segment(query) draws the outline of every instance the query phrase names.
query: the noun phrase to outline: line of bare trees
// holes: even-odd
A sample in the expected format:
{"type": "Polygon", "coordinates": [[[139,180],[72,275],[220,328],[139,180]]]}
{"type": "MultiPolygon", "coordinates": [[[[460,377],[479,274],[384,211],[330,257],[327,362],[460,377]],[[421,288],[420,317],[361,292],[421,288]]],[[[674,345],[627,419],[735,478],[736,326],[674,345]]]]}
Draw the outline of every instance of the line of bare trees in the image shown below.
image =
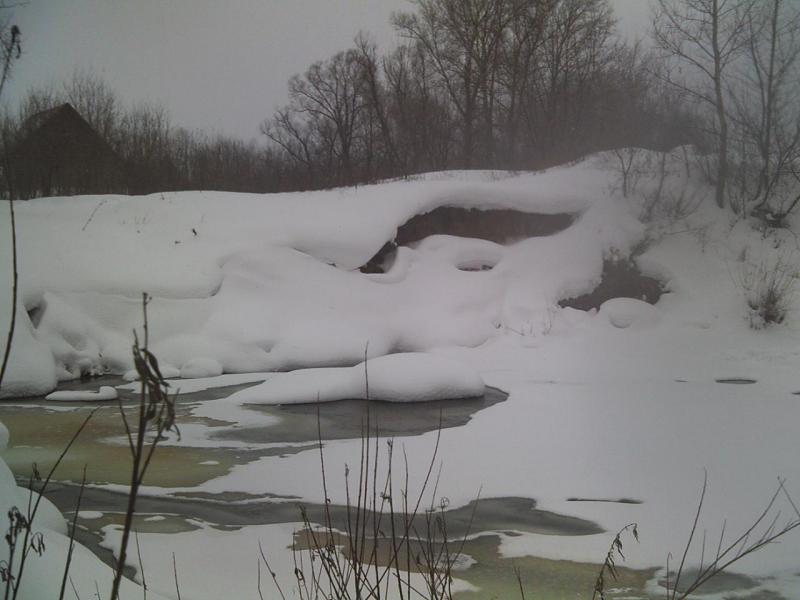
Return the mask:
{"type": "Polygon", "coordinates": [[[669,67],[664,74],[665,83],[694,102],[696,114],[714,151],[708,165],[708,175],[716,187],[716,201],[719,207],[728,206],[738,214],[760,214],[774,225],[780,224],[800,203],[800,102],[800,3],[795,0],[658,0],[658,10],[653,29],[653,40],[662,53],[662,61],[669,67]]]}
{"type": "Polygon", "coordinates": [[[452,168],[535,169],[573,160],[598,150],[631,146],[665,150],[679,144],[695,143],[707,155],[702,166],[716,189],[716,202],[741,214],[759,213],[778,223],[800,205],[800,61],[800,5],[799,0],[654,0],[656,10],[649,44],[621,42],[609,0],[413,0],[412,10],[391,17],[401,44],[382,54],[367,34],[359,34],[350,48],[317,62],[288,81],[288,103],[261,124],[264,144],[174,127],[166,110],[155,103],[126,107],[98,76],[78,71],[63,87],[32,90],[13,116],[5,115],[0,130],[7,148],[30,116],[68,100],[133,170],[136,193],[190,188],[261,192],[331,187],[452,168]]]}
{"type": "Polygon", "coordinates": [[[27,128],[32,116],[69,102],[120,157],[129,171],[131,184],[127,189],[110,191],[145,193],[160,191],[194,189],[211,189],[246,192],[276,191],[287,187],[283,182],[282,161],[273,150],[253,142],[246,142],[225,135],[209,135],[203,132],[174,126],[169,113],[164,106],[156,103],[140,103],[127,107],[105,81],[93,72],[78,70],[66,82],[58,86],[53,85],[29,90],[15,111],[5,113],[0,124],[4,152],[12,152],[16,142],[28,133],[27,128]]]}
{"type": "Polygon", "coordinates": [[[261,129],[310,188],[337,185],[446,168],[535,168],[571,160],[596,150],[627,144],[664,147],[693,139],[692,119],[653,73],[660,68],[653,55],[619,40],[608,0],[415,0],[415,11],[393,15],[393,24],[404,44],[382,57],[364,34],[357,36],[353,47],[310,66],[306,72],[289,80],[289,103],[264,122],[261,129]]]}

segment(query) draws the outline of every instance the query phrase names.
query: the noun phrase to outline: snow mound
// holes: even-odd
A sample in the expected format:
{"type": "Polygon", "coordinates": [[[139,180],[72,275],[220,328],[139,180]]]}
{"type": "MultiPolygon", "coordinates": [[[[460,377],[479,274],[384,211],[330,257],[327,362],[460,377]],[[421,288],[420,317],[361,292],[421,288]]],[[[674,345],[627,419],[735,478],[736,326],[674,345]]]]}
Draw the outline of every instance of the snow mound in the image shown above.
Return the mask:
{"type": "MultiPolygon", "coordinates": [[[[37,199],[18,205],[17,221],[21,272],[21,341],[14,344],[14,364],[2,394],[15,396],[47,393],[61,380],[88,374],[125,373],[132,368],[132,331],[142,325],[142,291],[153,297],[148,307],[150,350],[158,357],[163,376],[184,378],[317,367],[348,367],[360,363],[367,341],[371,358],[392,353],[423,352],[446,346],[477,346],[506,331],[529,331],[565,295],[590,290],[602,273],[603,257],[613,251],[624,256],[645,232],[629,205],[612,191],[613,174],[588,162],[528,174],[481,172],[440,174],[413,180],[325,191],[266,195],[213,192],[177,192],[140,197],[106,196],[37,199]],[[430,236],[412,248],[401,248],[389,273],[378,276],[358,272],[410,219],[441,207],[579,215],[568,227],[550,236],[530,238],[508,245],[450,236],[430,236]],[[25,319],[34,314],[35,326],[25,319]]],[[[0,247],[0,282],[9,280],[10,254],[0,247]]],[[[8,227],[7,217],[0,213],[0,231],[8,227]]]]}
{"type": "Polygon", "coordinates": [[[239,392],[231,396],[228,400],[241,404],[286,404],[334,401],[348,399],[366,399],[393,402],[414,402],[465,398],[481,396],[485,389],[485,384],[479,375],[468,367],[449,359],[424,353],[402,353],[388,355],[351,367],[304,369],[276,375],[262,384],[239,392]]]}
{"type": "Polygon", "coordinates": [[[630,298],[613,298],[603,303],[598,312],[599,316],[606,318],[611,325],[617,328],[622,329],[633,328],[633,329],[650,327],[658,323],[660,316],[659,310],[654,306],[643,301],[630,298]]]}
{"type": "Polygon", "coordinates": [[[186,379],[209,377],[215,377],[223,374],[223,366],[216,360],[211,358],[199,357],[187,361],[180,369],[180,377],[186,379]]]}
{"type": "Polygon", "coordinates": [[[118,396],[117,390],[113,387],[109,386],[101,386],[98,391],[94,392],[86,391],[59,391],[48,394],[45,399],[49,401],[70,402],[86,402],[116,400],[118,396]]]}
{"type": "MultiPolygon", "coordinates": [[[[18,302],[15,328],[12,343],[12,349],[0,390],[0,399],[9,397],[41,395],[52,390],[57,382],[57,372],[52,350],[40,337],[29,319],[22,302],[18,302]]],[[[8,287],[4,287],[0,299],[0,336],[4,348],[7,334],[8,320],[10,318],[12,305],[8,287]]],[[[4,274],[2,268],[0,268],[0,275],[4,274]]],[[[6,277],[5,282],[10,281],[6,277]]]]}
{"type": "Polygon", "coordinates": [[[104,513],[99,511],[86,510],[78,511],[78,517],[83,520],[94,520],[102,518],[104,515],[104,513]]]}

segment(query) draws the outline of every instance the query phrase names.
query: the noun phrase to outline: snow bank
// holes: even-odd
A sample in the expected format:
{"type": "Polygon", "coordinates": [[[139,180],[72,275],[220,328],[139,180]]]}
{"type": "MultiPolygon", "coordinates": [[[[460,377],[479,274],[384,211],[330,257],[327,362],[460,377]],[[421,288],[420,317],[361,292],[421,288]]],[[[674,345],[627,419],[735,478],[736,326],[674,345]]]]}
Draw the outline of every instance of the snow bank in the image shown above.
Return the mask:
{"type": "Polygon", "coordinates": [[[659,310],[655,307],[643,301],[630,298],[614,298],[603,303],[600,307],[598,312],[600,317],[606,318],[611,325],[620,329],[625,329],[630,327],[641,328],[655,325],[659,319],[659,310]]]}
{"type": "MultiPolygon", "coordinates": [[[[600,278],[603,256],[613,250],[624,254],[644,233],[629,207],[609,190],[613,178],[607,169],[587,163],[525,175],[492,172],[440,173],[406,181],[317,192],[263,195],[201,192],[168,193],[142,197],[106,196],[37,199],[17,204],[22,306],[34,316],[35,329],[23,319],[23,339],[15,347],[15,368],[2,394],[24,395],[49,391],[58,379],[108,372],[125,373],[131,369],[132,330],[141,327],[141,294],[146,291],[154,298],[148,308],[151,348],[168,374],[188,378],[221,374],[355,365],[363,359],[363,348],[369,342],[370,358],[396,352],[422,352],[441,346],[477,346],[503,331],[531,329],[560,298],[590,290],[600,278]],[[438,235],[399,252],[394,266],[384,275],[367,275],[353,270],[365,263],[412,217],[444,205],[483,209],[502,208],[549,214],[572,213],[580,218],[559,234],[505,246],[438,235]]],[[[9,278],[9,247],[0,249],[0,280],[9,278]]],[[[2,215],[0,228],[9,226],[6,215],[2,215]]]]}
{"type": "MultiPolygon", "coordinates": [[[[41,395],[53,389],[57,382],[56,365],[52,351],[33,327],[22,303],[17,305],[16,324],[12,341],[12,350],[0,390],[0,398],[41,395]]],[[[0,300],[0,348],[5,348],[12,308],[10,286],[4,288],[0,300]]],[[[4,274],[0,268],[0,273],[4,274]]]]}
{"type": "MultiPolygon", "coordinates": [[[[186,377],[171,384],[186,391],[267,380],[263,385],[192,407],[193,414],[249,426],[279,425],[277,418],[246,409],[246,404],[365,397],[364,348],[368,345],[370,397],[404,401],[437,395],[472,395],[485,382],[509,392],[509,400],[477,413],[467,426],[442,430],[439,452],[445,466],[438,486],[456,506],[468,503],[482,486],[484,495],[534,497],[542,509],[595,520],[610,533],[637,520],[644,540],[629,557],[633,566],[661,565],[667,553],[680,554],[706,468],[710,477],[705,524],[713,536],[727,517],[730,527],[750,524],[781,474],[797,496],[797,429],[798,312],[790,313],[784,325],[753,333],[749,327],[741,275],[796,246],[788,231],[763,235],[715,208],[712,197],[684,222],[657,225],[652,245],[636,260],[644,272],[668,280],[668,291],[654,308],[636,300],[613,299],[591,312],[556,308],[557,299],[590,291],[600,278],[604,254],[625,255],[644,233],[637,196],[626,200],[613,193],[614,175],[591,161],[534,175],[510,176],[474,172],[433,174],[416,181],[321,192],[264,196],[191,192],[139,198],[112,197],[36,200],[19,206],[24,306],[18,364],[38,371],[15,378],[31,390],[52,387],[55,377],[130,368],[131,331],[141,325],[141,290],[155,294],[149,310],[152,346],[167,374],[186,377]],[[367,261],[411,215],[446,204],[581,214],[572,226],[556,235],[505,245],[436,235],[399,251],[388,273],[367,275],[351,270],[367,261]],[[637,498],[642,504],[568,502],[573,498],[637,498]],[[759,381],[751,386],[722,385],[713,379],[746,376],[759,381]],[[268,375],[248,371],[314,368],[268,375]],[[84,229],[87,216],[99,205],[93,221],[84,229]]],[[[248,461],[199,487],[202,492],[270,493],[322,502],[317,449],[248,461]]],[[[200,565],[191,592],[218,597],[242,582],[252,583],[252,566],[224,577],[214,566],[237,543],[282,528],[290,541],[291,526],[272,530],[196,531],[169,538],[144,534],[145,561],[171,551],[170,539],[179,543],[178,563],[200,565]]],[[[601,560],[609,545],[611,533],[577,538],[524,535],[504,540],[502,552],[581,560],[601,560]]],[[[796,566],[800,536],[793,536],[740,565],[748,572],[767,574],[796,566]]],[[[325,459],[332,473],[359,455],[361,440],[326,442],[325,459]]],[[[436,432],[403,439],[410,465],[428,464],[436,432]]],[[[148,566],[148,575],[171,591],[172,562],[161,572],[148,566]]],[[[345,499],[344,481],[328,480],[334,503],[345,499]]],[[[10,495],[14,480],[4,477],[0,491],[10,495]]],[[[689,192],[709,191],[696,179],[689,192]]],[[[237,551],[253,557],[256,544],[237,551]]],[[[800,307],[797,285],[790,302],[800,307]]],[[[105,531],[110,546],[118,533],[105,531]]]]}
{"type": "Polygon", "coordinates": [[[334,401],[348,399],[366,399],[393,402],[413,402],[477,397],[483,395],[486,386],[480,376],[469,368],[450,359],[422,353],[404,353],[383,356],[349,368],[327,368],[303,369],[276,375],[260,385],[243,390],[230,396],[227,400],[240,404],[287,404],[334,401]]]}

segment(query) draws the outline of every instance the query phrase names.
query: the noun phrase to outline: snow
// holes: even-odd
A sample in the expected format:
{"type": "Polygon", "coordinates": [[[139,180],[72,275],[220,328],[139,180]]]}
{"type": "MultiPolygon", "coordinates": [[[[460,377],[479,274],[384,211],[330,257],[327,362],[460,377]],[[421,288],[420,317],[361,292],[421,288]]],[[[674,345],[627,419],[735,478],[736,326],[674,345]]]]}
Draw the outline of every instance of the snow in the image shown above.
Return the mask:
{"type": "Polygon", "coordinates": [[[94,511],[84,510],[78,512],[78,518],[84,520],[92,520],[99,519],[103,517],[104,513],[98,511],[94,511]]]}
{"type": "MultiPolygon", "coordinates": [[[[421,352],[447,345],[478,346],[506,327],[518,330],[528,327],[541,311],[562,296],[588,291],[599,278],[603,256],[613,249],[623,253],[642,235],[643,227],[607,188],[611,177],[606,169],[585,163],[534,175],[503,175],[491,172],[437,174],[415,180],[320,192],[262,195],[201,192],[169,193],[140,197],[106,196],[38,199],[17,205],[22,306],[36,316],[35,335],[47,345],[33,345],[17,362],[37,372],[13,374],[10,381],[24,380],[32,392],[50,391],[58,379],[108,372],[123,374],[131,370],[131,332],[142,327],[141,293],[154,296],[148,308],[151,346],[168,376],[194,376],[317,367],[352,366],[363,360],[363,349],[369,341],[370,359],[392,352],[421,352]],[[447,205],[486,209],[499,207],[546,213],[568,212],[581,215],[574,225],[555,236],[526,240],[510,246],[439,236],[400,251],[396,265],[385,275],[363,275],[352,270],[367,262],[411,216],[447,205]],[[476,273],[458,270],[486,264],[494,269],[476,273]],[[551,256],[559,256],[559,269],[555,271],[551,256]]],[[[7,277],[8,248],[1,249],[0,277],[7,277]]],[[[28,391],[17,386],[14,396],[28,391]]]]}
{"type": "Polygon", "coordinates": [[[114,387],[108,386],[101,386],[96,392],[84,391],[59,391],[48,394],[45,399],[49,401],[68,402],[89,402],[115,400],[119,397],[117,391],[114,387]]]}
{"type": "MultiPolygon", "coordinates": [[[[56,507],[46,498],[41,498],[33,523],[33,532],[41,534],[45,550],[40,556],[30,551],[17,596],[22,600],[38,600],[58,597],[70,544],[66,521],[56,507]]],[[[102,597],[109,597],[113,575],[113,571],[80,543],[76,543],[72,554],[70,574],[79,597],[92,597],[98,590],[102,597]]],[[[39,495],[17,486],[14,476],[4,461],[0,457],[0,512],[5,515],[14,507],[18,507],[27,517],[26,507],[36,504],[39,495]]],[[[137,585],[123,578],[120,598],[140,598],[143,590],[137,585]]],[[[10,563],[8,544],[1,544],[0,549],[0,559],[5,565],[10,563]]],[[[14,558],[15,576],[21,559],[21,551],[18,543],[14,558]]],[[[149,597],[162,600],[166,597],[153,592],[149,597]]],[[[94,518],[93,514],[81,513],[82,518],[94,518]]]]}
{"type": "MultiPolygon", "coordinates": [[[[647,231],[639,219],[641,200],[621,198],[606,156],[540,173],[455,172],[430,174],[415,180],[317,192],[262,196],[208,192],[176,193],[133,198],[118,196],[40,199],[18,205],[22,293],[12,365],[2,396],[45,394],[61,379],[91,373],[131,371],[132,330],[142,333],[141,292],[153,295],[148,312],[151,345],[172,388],[187,393],[231,385],[259,384],[219,399],[192,402],[191,415],[227,422],[236,427],[281,427],[281,419],[249,409],[250,405],[366,397],[364,354],[372,400],[410,401],[478,395],[486,384],[510,393],[507,400],[475,413],[468,424],[440,432],[438,490],[456,507],[481,497],[518,496],[536,498],[539,508],[597,521],[607,533],[580,537],[534,535],[504,536],[501,551],[508,557],[528,554],[597,562],[606,552],[614,532],[630,521],[638,522],[643,542],[626,552],[630,566],[662,566],[668,552],[680,556],[706,471],[710,480],[702,525],[713,539],[726,519],[730,533],[752,523],[782,475],[794,497],[800,496],[797,436],[800,350],[799,286],[788,291],[790,310],[783,325],[753,331],[748,318],[746,276],[781,257],[790,265],[799,265],[800,248],[790,230],[764,233],[716,208],[700,175],[670,177],[670,186],[688,185],[702,202],[694,213],[676,223],[662,218],[647,231]],[[387,274],[363,274],[354,270],[371,258],[409,217],[445,205],[578,214],[576,221],[561,233],[505,245],[440,235],[399,250],[387,274]],[[591,291],[600,279],[604,257],[625,257],[647,234],[653,237],[636,261],[643,273],[662,279],[669,290],[654,307],[636,299],[612,299],[590,313],[556,306],[559,299],[591,291]],[[568,502],[568,497],[639,499],[643,504],[568,502]],[[753,385],[724,385],[715,379],[752,378],[753,385]]],[[[218,588],[254,595],[256,541],[263,539],[281,574],[291,573],[291,524],[222,531],[203,523],[194,532],[140,535],[152,590],[172,591],[171,551],[180,565],[197,565],[185,591],[188,598],[218,597],[218,588]],[[227,574],[213,566],[227,556],[242,556],[227,574]]],[[[250,460],[195,488],[147,488],[147,494],[182,492],[278,494],[315,502],[324,500],[318,476],[319,453],[315,448],[250,460]]],[[[776,577],[762,584],[797,599],[800,535],[793,535],[738,565],[745,572],[776,577]]],[[[345,502],[345,483],[334,475],[359,459],[360,439],[325,442],[328,493],[333,502],[345,502]]],[[[437,433],[402,438],[410,466],[428,464],[437,433]]],[[[200,422],[181,427],[193,445],[222,445],[200,422]]],[[[18,503],[17,489],[7,473],[0,490],[18,503]]],[[[8,248],[0,250],[0,277],[8,279],[8,248]]],[[[425,474],[410,470],[412,489],[425,474]]],[[[117,534],[111,527],[104,532],[111,547],[117,534]]],[[[139,390],[136,381],[119,389],[139,390]]],[[[9,312],[5,294],[0,309],[9,312]]]]}
{"type": "MultiPolygon", "coordinates": [[[[54,389],[57,383],[57,371],[52,351],[33,327],[21,301],[17,305],[16,324],[12,341],[12,349],[0,390],[0,398],[39,395],[46,393],[54,389]]],[[[3,288],[3,292],[0,296],[0,313],[3,317],[0,326],[0,338],[4,350],[8,332],[8,325],[12,310],[10,286],[3,288]]],[[[0,272],[6,281],[10,280],[8,272],[0,267],[0,272]]]]}
{"type": "Polygon", "coordinates": [[[227,398],[231,402],[240,404],[288,404],[316,402],[328,402],[347,399],[365,399],[392,402],[413,402],[477,397],[483,395],[485,387],[483,381],[476,372],[450,359],[423,353],[400,353],[372,359],[352,367],[304,369],[278,374],[261,384],[238,392],[227,398]]]}
{"type": "Polygon", "coordinates": [[[200,357],[188,360],[180,369],[180,376],[187,379],[220,376],[223,372],[223,367],[218,361],[212,358],[200,357]]]}
{"type": "Polygon", "coordinates": [[[630,327],[637,328],[641,328],[654,326],[660,320],[660,314],[659,309],[643,301],[629,298],[613,298],[603,303],[599,308],[599,317],[608,319],[610,324],[619,329],[625,329],[630,327]]]}

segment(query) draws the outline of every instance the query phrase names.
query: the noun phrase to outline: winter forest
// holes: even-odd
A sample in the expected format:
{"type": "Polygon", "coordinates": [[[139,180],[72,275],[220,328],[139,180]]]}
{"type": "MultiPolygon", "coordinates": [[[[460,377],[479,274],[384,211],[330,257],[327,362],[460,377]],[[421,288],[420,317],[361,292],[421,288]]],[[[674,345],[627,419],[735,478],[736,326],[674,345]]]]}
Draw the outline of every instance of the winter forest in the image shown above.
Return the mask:
{"type": "Polygon", "coordinates": [[[380,0],[298,0],[296,4],[243,0],[228,7],[206,0],[136,4],[32,1],[0,4],[0,526],[0,592],[6,600],[237,599],[365,600],[622,599],[792,600],[800,598],[800,185],[800,0],[647,0],[646,22],[632,29],[621,0],[392,0],[379,33],[355,26],[380,0]],[[175,101],[205,60],[209,70],[195,104],[223,88],[225,113],[243,112],[252,80],[272,78],[283,58],[324,46],[314,15],[338,32],[347,22],[349,45],[305,65],[281,87],[281,102],[264,110],[249,139],[220,127],[215,119],[198,128],[175,101]],[[149,44],[172,82],[134,96],[119,82],[154,67],[151,53],[125,57],[127,73],[97,67],[103,54],[125,56],[129,34],[149,44]],[[295,22],[295,44],[265,57],[261,74],[245,70],[251,27],[268,37],[295,22]],[[85,46],[89,30],[98,58],[46,80],[38,76],[85,46]],[[220,59],[243,86],[231,89],[208,58],[220,59]],[[207,31],[207,55],[185,40],[207,31]],[[87,32],[71,27],[82,10],[87,32]]]}

